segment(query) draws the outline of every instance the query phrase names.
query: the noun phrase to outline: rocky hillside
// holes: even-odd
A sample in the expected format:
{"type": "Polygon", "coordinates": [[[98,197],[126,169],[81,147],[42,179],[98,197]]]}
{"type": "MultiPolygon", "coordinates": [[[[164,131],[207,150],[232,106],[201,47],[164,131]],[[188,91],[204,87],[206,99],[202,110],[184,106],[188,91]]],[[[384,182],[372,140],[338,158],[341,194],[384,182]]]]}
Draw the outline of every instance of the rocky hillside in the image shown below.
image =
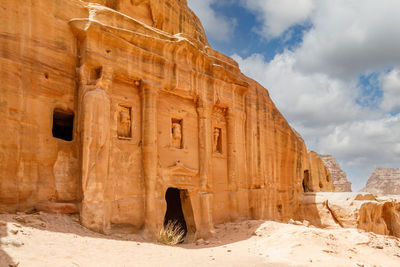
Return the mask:
{"type": "Polygon", "coordinates": [[[396,195],[400,194],[400,169],[396,168],[376,168],[369,178],[365,187],[359,191],[377,194],[392,195],[396,195]]]}
{"type": "Polygon", "coordinates": [[[341,169],[339,164],[336,160],[332,155],[320,155],[320,156],[323,161],[325,165],[329,170],[330,171],[333,183],[337,191],[346,192],[352,192],[351,187],[351,182],[347,180],[347,177],[345,172],[341,169]]]}

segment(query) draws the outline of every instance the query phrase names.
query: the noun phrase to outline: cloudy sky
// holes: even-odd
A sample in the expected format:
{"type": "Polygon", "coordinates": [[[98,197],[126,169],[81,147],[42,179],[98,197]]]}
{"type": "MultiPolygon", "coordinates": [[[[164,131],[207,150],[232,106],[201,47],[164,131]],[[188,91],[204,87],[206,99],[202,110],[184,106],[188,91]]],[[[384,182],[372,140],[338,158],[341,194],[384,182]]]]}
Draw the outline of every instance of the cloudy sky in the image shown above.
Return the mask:
{"type": "Polygon", "coordinates": [[[188,0],[188,4],[200,18],[206,31],[210,44],[216,49],[233,58],[238,62],[243,73],[256,80],[268,89],[274,102],[289,122],[304,138],[308,148],[323,154],[331,154],[335,156],[353,184],[353,191],[361,189],[365,184],[369,176],[376,167],[400,168],[400,8],[400,0],[201,0],[188,0]]]}

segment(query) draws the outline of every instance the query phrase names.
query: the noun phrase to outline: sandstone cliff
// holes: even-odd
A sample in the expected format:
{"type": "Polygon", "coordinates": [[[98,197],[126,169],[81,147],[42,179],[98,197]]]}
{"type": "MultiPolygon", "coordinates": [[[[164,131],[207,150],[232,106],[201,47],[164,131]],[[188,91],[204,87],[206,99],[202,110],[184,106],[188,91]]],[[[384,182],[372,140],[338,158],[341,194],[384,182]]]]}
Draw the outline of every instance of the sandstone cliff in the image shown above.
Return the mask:
{"type": "Polygon", "coordinates": [[[332,183],[332,179],[330,171],[324,164],[319,154],[313,151],[308,152],[309,162],[309,171],[305,170],[304,176],[303,185],[304,192],[330,192],[334,191],[334,187],[332,183]]]}
{"type": "Polygon", "coordinates": [[[267,90],[241,73],[235,61],[209,47],[201,23],[188,7],[185,0],[84,0],[60,0],[12,1],[0,0],[0,16],[4,23],[0,24],[0,78],[2,84],[0,98],[0,194],[0,211],[25,211],[44,201],[75,203],[79,206],[82,224],[91,229],[106,233],[116,230],[130,232],[144,231],[150,235],[157,234],[167,217],[168,209],[177,208],[184,218],[188,233],[192,238],[211,234],[214,224],[244,218],[287,220],[297,211],[305,177],[314,191],[330,190],[330,180],[324,166],[313,154],[309,156],[303,140],[289,125],[270,99],[267,90]],[[169,199],[167,193],[170,188],[178,190],[174,200],[169,199]],[[178,207],[170,206],[176,202],[178,207]]]}
{"type": "Polygon", "coordinates": [[[342,192],[352,192],[351,187],[351,182],[347,180],[347,176],[345,172],[341,169],[339,164],[336,160],[332,155],[320,155],[320,156],[323,161],[325,165],[329,170],[331,174],[333,183],[336,190],[342,192]]]}
{"type": "Polygon", "coordinates": [[[400,195],[400,169],[394,168],[376,168],[369,178],[364,188],[359,191],[364,192],[369,192],[374,194],[391,195],[400,195]]]}

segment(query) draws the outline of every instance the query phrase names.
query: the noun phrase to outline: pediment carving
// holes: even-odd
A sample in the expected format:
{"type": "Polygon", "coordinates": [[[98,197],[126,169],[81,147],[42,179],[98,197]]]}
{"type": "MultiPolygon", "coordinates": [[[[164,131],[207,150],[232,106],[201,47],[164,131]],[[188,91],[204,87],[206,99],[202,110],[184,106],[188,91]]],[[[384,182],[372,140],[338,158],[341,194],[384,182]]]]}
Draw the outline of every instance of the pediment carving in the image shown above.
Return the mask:
{"type": "Polygon", "coordinates": [[[188,167],[187,167],[182,163],[179,161],[177,161],[174,165],[168,168],[167,171],[170,176],[186,176],[193,177],[197,175],[198,174],[198,170],[192,169],[188,167]]]}

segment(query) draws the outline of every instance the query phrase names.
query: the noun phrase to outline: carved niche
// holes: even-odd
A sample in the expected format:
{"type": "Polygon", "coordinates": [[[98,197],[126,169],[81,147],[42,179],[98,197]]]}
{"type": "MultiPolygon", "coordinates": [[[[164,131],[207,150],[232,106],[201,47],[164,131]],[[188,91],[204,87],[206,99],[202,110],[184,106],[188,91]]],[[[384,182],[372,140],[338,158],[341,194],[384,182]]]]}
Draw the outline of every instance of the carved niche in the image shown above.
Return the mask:
{"type": "Polygon", "coordinates": [[[171,135],[172,141],[171,139],[172,145],[172,147],[176,148],[181,149],[183,148],[182,133],[182,120],[180,119],[174,119],[174,117],[171,121],[171,135]]]}
{"type": "Polygon", "coordinates": [[[213,112],[212,121],[213,119],[213,152],[219,154],[223,154],[224,148],[224,142],[225,142],[224,138],[226,138],[226,108],[216,107],[214,107],[213,112]]]}
{"type": "Polygon", "coordinates": [[[222,153],[222,132],[221,128],[215,127],[214,126],[213,135],[213,152],[222,153]]]}
{"type": "Polygon", "coordinates": [[[131,107],[121,106],[123,105],[118,105],[118,121],[117,128],[118,138],[123,139],[128,139],[132,138],[132,128],[131,111],[132,111],[131,107]]]}

